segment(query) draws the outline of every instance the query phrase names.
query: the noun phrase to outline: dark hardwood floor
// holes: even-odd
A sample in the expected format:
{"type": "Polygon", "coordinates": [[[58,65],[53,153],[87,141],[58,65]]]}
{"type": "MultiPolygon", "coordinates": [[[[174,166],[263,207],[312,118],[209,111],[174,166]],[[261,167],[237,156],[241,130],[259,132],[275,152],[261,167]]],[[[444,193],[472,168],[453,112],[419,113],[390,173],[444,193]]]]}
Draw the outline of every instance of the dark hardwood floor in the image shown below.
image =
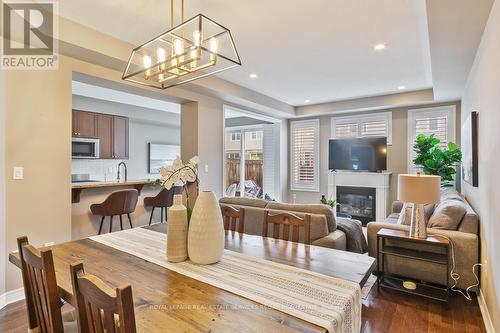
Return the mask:
{"type": "MultiPolygon", "coordinates": [[[[455,332],[486,332],[477,301],[468,301],[458,294],[454,294],[448,305],[443,303],[392,291],[384,291],[378,292],[375,285],[367,300],[363,301],[362,326],[362,333],[383,333],[387,332],[402,333],[444,332],[448,333],[455,332]]],[[[27,332],[27,320],[24,301],[19,301],[0,310],[0,333],[23,333],[27,332]]]]}

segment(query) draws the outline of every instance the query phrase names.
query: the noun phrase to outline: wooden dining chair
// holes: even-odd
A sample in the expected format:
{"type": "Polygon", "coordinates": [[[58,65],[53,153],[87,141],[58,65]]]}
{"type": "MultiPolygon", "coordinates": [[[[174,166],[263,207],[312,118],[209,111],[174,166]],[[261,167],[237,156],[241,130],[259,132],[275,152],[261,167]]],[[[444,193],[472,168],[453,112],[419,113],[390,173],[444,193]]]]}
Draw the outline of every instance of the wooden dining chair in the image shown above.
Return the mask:
{"type": "Polygon", "coordinates": [[[240,233],[244,233],[244,226],[245,212],[244,208],[237,209],[231,206],[222,206],[221,211],[224,221],[224,230],[238,231],[240,233]],[[238,224],[238,229],[237,227],[238,224]]]}
{"type": "Polygon", "coordinates": [[[61,303],[57,284],[52,251],[48,249],[44,250],[38,250],[29,244],[28,239],[25,235],[24,237],[17,238],[17,242],[22,268],[22,276],[28,315],[29,329],[41,333],[50,333],[77,332],[76,326],[64,325],[61,310],[61,303]]]}
{"type": "Polygon", "coordinates": [[[305,214],[303,218],[291,213],[278,213],[273,215],[266,209],[264,219],[262,235],[264,237],[268,237],[268,229],[269,224],[273,224],[273,238],[285,240],[290,240],[290,227],[292,227],[292,236],[291,241],[295,242],[299,242],[299,236],[300,228],[304,228],[304,238],[303,243],[307,244],[311,244],[310,235],[310,231],[311,215],[305,214]],[[283,225],[283,229],[282,233],[280,231],[283,225]],[[280,232],[282,236],[280,237],[280,232]]]}
{"type": "Polygon", "coordinates": [[[70,265],[70,269],[73,288],[73,294],[77,304],[79,333],[135,333],[136,329],[134,307],[131,285],[123,286],[114,290],[107,285],[100,279],[94,275],[86,274],[82,262],[74,264],[70,265]]]}

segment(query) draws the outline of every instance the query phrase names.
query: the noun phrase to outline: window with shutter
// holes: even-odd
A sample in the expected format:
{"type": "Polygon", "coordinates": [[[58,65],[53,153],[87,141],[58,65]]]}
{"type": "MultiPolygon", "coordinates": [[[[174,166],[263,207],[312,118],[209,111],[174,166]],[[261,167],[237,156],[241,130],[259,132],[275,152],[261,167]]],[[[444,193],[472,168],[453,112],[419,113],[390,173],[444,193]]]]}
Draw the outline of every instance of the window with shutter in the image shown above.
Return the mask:
{"type": "Polygon", "coordinates": [[[447,149],[448,142],[456,142],[456,109],[454,105],[441,107],[410,110],[408,112],[408,149],[409,153],[408,158],[408,172],[411,173],[417,172],[413,163],[415,156],[413,149],[414,142],[417,135],[422,134],[429,136],[432,134],[440,140],[440,144],[443,149],[447,149]]]}
{"type": "Polygon", "coordinates": [[[315,120],[295,121],[291,122],[291,168],[292,172],[291,179],[291,190],[314,191],[319,191],[319,119],[315,120]]]}
{"type": "Polygon", "coordinates": [[[341,117],[333,117],[331,121],[332,123],[332,138],[336,139],[343,138],[381,137],[387,137],[388,144],[392,144],[392,112],[382,112],[384,113],[369,114],[341,117]]]}

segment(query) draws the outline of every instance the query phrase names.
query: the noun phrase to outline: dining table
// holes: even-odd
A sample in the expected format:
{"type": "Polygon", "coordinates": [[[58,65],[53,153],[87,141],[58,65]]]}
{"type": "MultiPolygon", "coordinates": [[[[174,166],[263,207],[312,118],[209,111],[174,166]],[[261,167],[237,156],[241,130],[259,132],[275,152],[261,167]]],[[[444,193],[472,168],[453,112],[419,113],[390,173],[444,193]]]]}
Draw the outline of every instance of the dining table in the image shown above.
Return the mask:
{"type": "MultiPolygon", "coordinates": [[[[53,254],[57,282],[60,292],[61,298],[72,305],[76,304],[73,294],[69,268],[72,263],[83,261],[86,273],[95,275],[111,286],[118,287],[128,284],[132,286],[137,332],[324,332],[328,330],[314,324],[222,289],[186,276],[130,254],[87,238],[49,246],[53,254]]],[[[362,289],[375,267],[375,259],[361,254],[230,231],[225,231],[225,249],[247,255],[357,283],[362,289]]],[[[166,234],[166,222],[143,228],[166,234]]],[[[9,254],[9,261],[21,269],[21,264],[17,251],[9,254]]]]}

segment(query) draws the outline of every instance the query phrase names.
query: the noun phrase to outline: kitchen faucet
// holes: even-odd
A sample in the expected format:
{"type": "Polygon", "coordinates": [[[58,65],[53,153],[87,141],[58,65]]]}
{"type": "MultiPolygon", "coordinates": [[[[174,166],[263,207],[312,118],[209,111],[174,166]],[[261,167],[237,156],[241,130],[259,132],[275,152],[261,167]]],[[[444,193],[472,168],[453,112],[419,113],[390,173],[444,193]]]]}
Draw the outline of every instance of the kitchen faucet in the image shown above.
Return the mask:
{"type": "Polygon", "coordinates": [[[117,176],[117,180],[119,183],[121,178],[120,173],[121,167],[123,164],[124,168],[124,180],[126,183],[127,179],[127,167],[124,161],[123,161],[118,164],[117,176]]]}

